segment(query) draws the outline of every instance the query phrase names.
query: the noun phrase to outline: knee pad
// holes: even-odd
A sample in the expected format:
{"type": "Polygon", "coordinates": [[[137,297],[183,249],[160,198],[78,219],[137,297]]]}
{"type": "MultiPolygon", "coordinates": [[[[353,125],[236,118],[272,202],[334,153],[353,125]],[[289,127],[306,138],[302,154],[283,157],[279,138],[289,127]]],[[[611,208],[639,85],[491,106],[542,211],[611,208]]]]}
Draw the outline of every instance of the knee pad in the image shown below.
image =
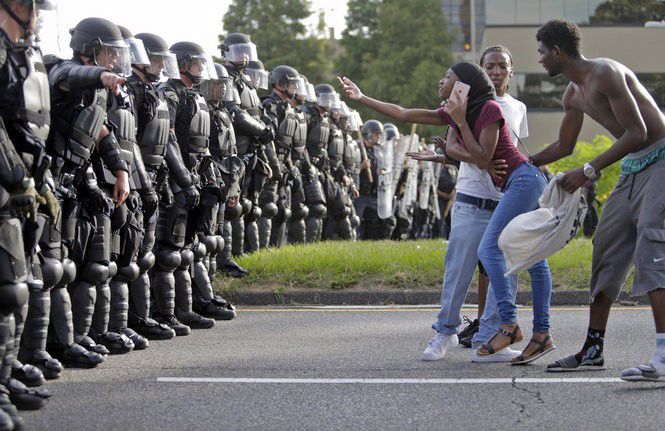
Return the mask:
{"type": "Polygon", "coordinates": [[[109,277],[109,266],[101,264],[96,262],[86,264],[80,274],[81,279],[90,283],[96,285],[100,284],[106,281],[109,277]]]}
{"type": "Polygon", "coordinates": [[[291,218],[295,220],[302,220],[306,218],[308,216],[309,212],[309,208],[306,206],[301,206],[294,208],[291,212],[291,218]]]}
{"type": "Polygon", "coordinates": [[[217,236],[212,235],[208,235],[203,239],[202,243],[205,247],[205,254],[211,254],[219,251],[218,247],[217,236]]]}
{"type": "Polygon", "coordinates": [[[244,198],[241,199],[242,207],[242,215],[245,216],[250,212],[253,206],[252,202],[248,199],[244,198]]]}
{"type": "Polygon", "coordinates": [[[62,262],[63,274],[58,286],[64,287],[74,281],[76,277],[77,271],[75,263],[71,260],[66,258],[62,262]]]}
{"type": "Polygon", "coordinates": [[[64,272],[63,264],[59,261],[52,258],[44,258],[44,262],[41,266],[42,275],[45,288],[50,288],[58,284],[62,280],[64,272]]]}
{"type": "Polygon", "coordinates": [[[177,250],[164,249],[157,252],[156,259],[156,266],[162,269],[169,270],[174,270],[180,266],[182,258],[180,252],[177,250]]]}
{"type": "Polygon", "coordinates": [[[111,261],[108,266],[109,270],[109,274],[108,277],[109,279],[114,277],[117,275],[118,271],[118,267],[117,262],[111,261]]]}
{"type": "Polygon", "coordinates": [[[309,206],[309,216],[315,218],[323,218],[325,217],[327,213],[327,209],[325,205],[318,203],[320,204],[314,204],[309,206]]]}
{"type": "Polygon", "coordinates": [[[354,229],[360,226],[360,218],[356,215],[354,215],[350,217],[351,225],[354,229]]]}
{"type": "Polygon", "coordinates": [[[232,207],[225,206],[224,213],[224,218],[227,220],[234,220],[240,218],[244,213],[244,205],[239,202],[235,207],[231,208],[232,207]]]}
{"type": "Polygon", "coordinates": [[[273,218],[278,214],[279,210],[279,209],[276,204],[272,202],[269,202],[265,204],[260,208],[261,212],[261,215],[266,218],[273,218]]]}
{"type": "Polygon", "coordinates": [[[151,250],[143,255],[143,256],[138,259],[138,265],[140,272],[145,272],[151,269],[155,264],[156,258],[153,252],[151,250]]]}
{"type": "Polygon", "coordinates": [[[117,273],[115,277],[120,280],[127,282],[131,282],[135,280],[139,277],[140,271],[139,267],[136,263],[132,262],[127,266],[121,267],[117,269],[117,273]]]}
{"type": "Polygon", "coordinates": [[[217,244],[216,246],[216,250],[218,253],[222,252],[225,246],[225,242],[224,237],[220,235],[218,235],[214,236],[215,239],[217,244]]]}
{"type": "Polygon", "coordinates": [[[179,267],[177,267],[181,269],[185,269],[190,266],[194,259],[194,254],[191,250],[187,249],[185,249],[180,252],[181,257],[181,261],[179,267]]]}
{"type": "MultiPolygon", "coordinates": [[[[188,251],[193,254],[190,263],[195,259],[198,261],[203,259],[207,253],[207,248],[203,243],[199,243],[194,246],[192,250],[183,250],[182,254],[188,251]]],[[[183,260],[181,264],[182,265],[186,264],[185,260],[187,259],[183,258],[182,260],[183,260]]]]}
{"type": "Polygon", "coordinates": [[[17,309],[22,307],[27,303],[29,296],[29,292],[27,284],[23,282],[15,282],[13,283],[6,283],[0,284],[0,309],[4,313],[10,313],[17,309]]]}

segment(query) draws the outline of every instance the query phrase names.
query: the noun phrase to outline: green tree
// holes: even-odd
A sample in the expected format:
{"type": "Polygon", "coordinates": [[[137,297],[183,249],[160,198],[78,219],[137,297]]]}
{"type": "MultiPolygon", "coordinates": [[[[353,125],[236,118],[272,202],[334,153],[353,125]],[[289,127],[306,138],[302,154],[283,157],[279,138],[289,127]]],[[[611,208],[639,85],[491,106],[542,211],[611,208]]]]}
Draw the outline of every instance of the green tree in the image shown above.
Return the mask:
{"type": "Polygon", "coordinates": [[[591,24],[616,24],[637,23],[641,24],[647,21],[653,20],[658,21],[665,19],[665,3],[661,0],[609,0],[599,4],[596,8],[594,16],[590,17],[591,24]]]}
{"type": "Polygon", "coordinates": [[[355,77],[363,77],[363,65],[374,60],[379,50],[379,38],[377,38],[379,12],[384,0],[349,0],[347,4],[346,27],[342,34],[341,45],[344,51],[338,58],[335,65],[337,70],[342,74],[355,77]]]}
{"type": "Polygon", "coordinates": [[[315,81],[330,73],[332,68],[327,41],[320,38],[318,34],[309,34],[303,21],[312,16],[311,4],[309,0],[233,0],[223,19],[223,26],[225,34],[219,36],[220,44],[224,39],[226,33],[239,32],[251,35],[252,41],[256,44],[259,57],[268,70],[282,64],[291,65],[315,81]]]}
{"type": "MultiPolygon", "coordinates": [[[[355,79],[366,94],[407,107],[418,107],[434,109],[441,103],[438,94],[438,83],[452,62],[452,57],[449,47],[451,38],[447,31],[446,20],[439,0],[412,0],[406,8],[401,0],[383,0],[376,19],[376,30],[362,28],[370,41],[364,44],[374,50],[362,58],[361,76],[348,75],[351,79],[355,79]]],[[[422,136],[426,137],[443,132],[443,128],[419,126],[418,133],[422,136]]],[[[385,122],[390,120],[373,112],[360,108],[364,119],[375,118],[385,122]]],[[[400,129],[407,134],[410,125],[399,124],[400,129]]],[[[373,19],[368,19],[368,23],[373,23],[373,19]]]]}

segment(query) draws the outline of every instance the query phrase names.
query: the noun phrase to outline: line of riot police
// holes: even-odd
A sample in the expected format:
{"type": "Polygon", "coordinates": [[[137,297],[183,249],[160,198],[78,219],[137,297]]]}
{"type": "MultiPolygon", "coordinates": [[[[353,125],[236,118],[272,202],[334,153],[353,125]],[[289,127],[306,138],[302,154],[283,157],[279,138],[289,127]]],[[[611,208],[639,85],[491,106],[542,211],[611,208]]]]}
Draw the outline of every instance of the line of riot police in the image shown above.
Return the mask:
{"type": "Polygon", "coordinates": [[[417,199],[418,165],[403,156],[418,140],[400,136],[395,126],[385,128],[374,119],[362,124],[358,113],[349,109],[330,84],[313,85],[292,66],[283,65],[266,72],[248,35],[231,32],[222,43],[223,64],[218,64],[195,42],[179,42],[169,46],[160,35],[132,32],[103,18],[86,18],[71,30],[71,59],[41,54],[38,31],[55,5],[53,0],[0,0],[0,430],[22,429],[22,421],[16,409],[39,409],[51,395],[43,386],[46,380],[59,378],[64,368],[93,368],[106,361],[108,356],[149,348],[149,340],[168,340],[237,316],[235,307],[213,291],[214,280],[220,273],[239,278],[248,273],[233,258],[262,248],[316,241],[407,237],[417,199]],[[256,89],[271,91],[261,99],[256,89]]]}

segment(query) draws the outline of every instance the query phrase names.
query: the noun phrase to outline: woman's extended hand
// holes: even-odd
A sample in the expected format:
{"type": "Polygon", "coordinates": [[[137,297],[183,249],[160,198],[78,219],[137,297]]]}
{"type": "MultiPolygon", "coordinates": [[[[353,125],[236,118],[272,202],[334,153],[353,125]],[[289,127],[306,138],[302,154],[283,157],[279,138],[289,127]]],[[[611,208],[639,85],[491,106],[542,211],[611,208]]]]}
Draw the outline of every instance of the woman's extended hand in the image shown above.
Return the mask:
{"type": "Polygon", "coordinates": [[[443,157],[430,149],[426,149],[419,152],[407,152],[406,155],[411,158],[415,160],[424,161],[438,162],[443,157]]]}
{"type": "Polygon", "coordinates": [[[344,92],[349,99],[354,100],[360,100],[363,96],[362,92],[356,84],[346,77],[341,78],[337,77],[338,80],[344,92]]]}
{"type": "Polygon", "coordinates": [[[454,122],[461,128],[466,122],[466,114],[468,101],[468,97],[463,100],[459,100],[458,96],[451,96],[447,101],[444,107],[444,112],[450,115],[454,122]]]}

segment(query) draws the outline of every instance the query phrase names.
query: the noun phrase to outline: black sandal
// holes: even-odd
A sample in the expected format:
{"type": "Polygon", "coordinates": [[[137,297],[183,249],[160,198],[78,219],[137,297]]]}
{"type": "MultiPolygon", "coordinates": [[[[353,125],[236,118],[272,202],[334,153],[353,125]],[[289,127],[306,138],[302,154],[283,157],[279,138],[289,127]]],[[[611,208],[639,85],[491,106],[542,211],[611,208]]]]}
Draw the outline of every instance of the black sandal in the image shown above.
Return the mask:
{"type": "Polygon", "coordinates": [[[525,350],[533,343],[539,346],[537,350],[528,357],[522,353],[511,361],[511,365],[524,365],[532,362],[556,349],[556,346],[552,343],[548,348],[547,345],[552,339],[549,333],[543,340],[539,340],[532,338],[529,343],[526,347],[525,350]]]}
{"type": "Polygon", "coordinates": [[[487,343],[485,343],[478,349],[477,354],[480,356],[486,356],[494,354],[506,348],[515,343],[523,340],[523,336],[520,328],[517,324],[511,332],[500,327],[497,331],[487,343]],[[490,343],[499,334],[503,335],[510,338],[510,342],[507,344],[497,349],[493,348],[490,343]],[[484,349],[487,351],[485,353],[481,352],[480,349],[484,349]]]}

